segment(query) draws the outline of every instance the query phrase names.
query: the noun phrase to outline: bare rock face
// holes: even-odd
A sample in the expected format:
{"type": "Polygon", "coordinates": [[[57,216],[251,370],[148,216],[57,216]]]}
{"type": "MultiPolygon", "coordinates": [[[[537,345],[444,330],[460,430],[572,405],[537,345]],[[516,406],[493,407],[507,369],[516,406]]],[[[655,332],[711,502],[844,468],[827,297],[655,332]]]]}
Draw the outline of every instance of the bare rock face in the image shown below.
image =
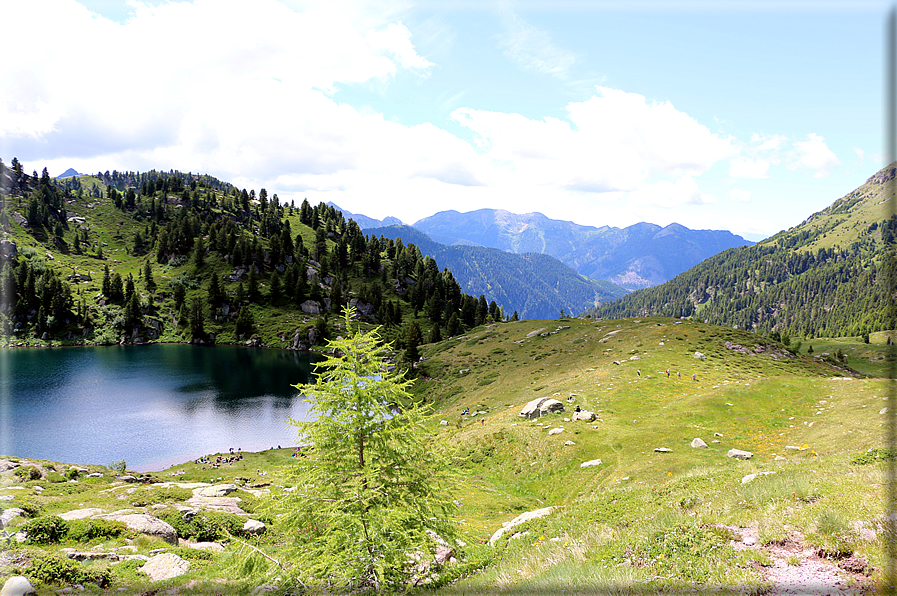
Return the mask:
{"type": "Polygon", "coordinates": [[[218,485],[214,485],[193,489],[193,495],[203,497],[223,497],[239,489],[235,484],[222,484],[218,485]]]}
{"type": "Polygon", "coordinates": [[[12,520],[16,518],[24,515],[24,510],[20,508],[16,508],[12,508],[4,509],[0,515],[0,528],[4,528],[9,525],[12,520]]]}
{"type": "Polygon", "coordinates": [[[551,513],[554,509],[554,507],[546,507],[540,509],[524,513],[518,516],[509,522],[504,522],[503,527],[497,530],[492,536],[489,541],[490,546],[495,544],[505,532],[527,521],[543,517],[551,513]]]}
{"type": "Polygon", "coordinates": [[[191,563],[172,553],[161,553],[148,560],[139,570],[150,576],[153,581],[161,581],[173,578],[185,574],[191,563]]]}
{"type": "Polygon", "coordinates": [[[68,521],[84,519],[99,515],[105,514],[107,512],[100,508],[85,508],[66,512],[59,514],[60,518],[68,521]]]}
{"type": "Polygon", "coordinates": [[[542,397],[528,402],[523,408],[519,414],[519,416],[531,419],[536,418],[550,414],[564,411],[564,406],[562,402],[548,397],[542,397]]]}

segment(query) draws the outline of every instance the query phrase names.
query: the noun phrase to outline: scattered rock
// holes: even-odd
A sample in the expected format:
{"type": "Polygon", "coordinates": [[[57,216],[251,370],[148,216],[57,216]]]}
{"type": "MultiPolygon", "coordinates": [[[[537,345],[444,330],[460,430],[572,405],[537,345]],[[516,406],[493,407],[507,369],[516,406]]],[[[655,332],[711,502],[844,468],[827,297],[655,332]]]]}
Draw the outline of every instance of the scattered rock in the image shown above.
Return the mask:
{"type": "Polygon", "coordinates": [[[91,517],[124,522],[127,527],[137,532],[157,537],[175,546],[178,544],[176,530],[169,524],[151,515],[145,514],[129,514],[121,515],[111,514],[93,516],[91,517]]]}
{"type": "Polygon", "coordinates": [[[744,476],[741,480],[741,484],[747,484],[755,479],[760,476],[766,475],[775,474],[775,472],[769,471],[764,471],[760,472],[754,473],[744,476]]]}
{"type": "Polygon", "coordinates": [[[36,593],[36,591],[27,578],[23,576],[11,576],[3,585],[2,590],[0,590],[0,596],[22,596],[36,593]]]}
{"type": "Polygon", "coordinates": [[[580,468],[586,468],[591,467],[598,466],[602,464],[602,460],[600,459],[594,459],[580,464],[580,468]]]}
{"type": "Polygon", "coordinates": [[[490,546],[495,544],[496,541],[507,531],[527,521],[540,518],[545,516],[555,509],[555,507],[547,507],[528,512],[526,512],[518,516],[509,522],[504,522],[503,527],[497,530],[492,536],[489,541],[490,546]]]}
{"type": "Polygon", "coordinates": [[[238,497],[212,497],[194,496],[186,501],[186,504],[195,509],[221,511],[238,514],[246,514],[237,504],[242,500],[238,497]]]}
{"type": "Polygon", "coordinates": [[[571,440],[567,440],[564,444],[566,446],[574,446],[575,444],[576,443],[571,440]]]}
{"type": "Polygon", "coordinates": [[[690,446],[693,448],[706,448],[709,446],[700,438],[695,438],[691,441],[690,446]]]}
{"type": "Polygon", "coordinates": [[[106,513],[104,509],[98,508],[85,508],[71,511],[59,514],[59,517],[68,521],[88,518],[106,513]]]}
{"type": "Polygon", "coordinates": [[[264,523],[253,519],[248,519],[244,524],[242,530],[246,533],[255,535],[259,535],[265,531],[266,527],[264,523]]]}
{"type": "Polygon", "coordinates": [[[148,560],[139,570],[148,575],[154,581],[162,581],[183,575],[188,570],[190,566],[189,562],[172,553],[161,553],[148,560]]]}
{"type": "Polygon", "coordinates": [[[727,457],[734,458],[741,460],[747,460],[753,457],[753,453],[751,452],[732,448],[727,453],[727,457]]]}
{"type": "Polygon", "coordinates": [[[11,508],[3,510],[0,514],[0,528],[4,528],[8,526],[13,519],[20,517],[24,515],[24,510],[20,508],[11,508]]]}
{"type": "Polygon", "coordinates": [[[579,421],[592,422],[597,418],[596,414],[590,411],[582,410],[578,412],[574,412],[572,417],[573,421],[579,421]]]}
{"type": "Polygon", "coordinates": [[[565,431],[564,430],[563,428],[554,428],[550,430],[549,430],[548,434],[549,436],[558,434],[565,431]]]}
{"type": "Polygon", "coordinates": [[[200,497],[223,497],[239,489],[235,484],[223,484],[221,485],[215,485],[198,488],[193,490],[193,495],[200,497]]]}
{"type": "Polygon", "coordinates": [[[706,359],[706,355],[698,351],[696,351],[693,357],[696,359],[702,359],[700,360],[706,359]]]}
{"type": "Polygon", "coordinates": [[[668,448],[662,447],[657,447],[659,448],[654,448],[653,452],[662,453],[668,453],[672,452],[672,450],[668,448]]]}
{"type": "Polygon", "coordinates": [[[563,403],[553,398],[545,397],[532,400],[525,405],[519,414],[519,416],[531,419],[547,415],[553,413],[563,412],[564,408],[563,403]]]}
{"type": "Polygon", "coordinates": [[[222,544],[215,542],[199,542],[191,543],[189,542],[185,544],[189,548],[200,550],[217,552],[221,552],[225,548],[222,544]]]}

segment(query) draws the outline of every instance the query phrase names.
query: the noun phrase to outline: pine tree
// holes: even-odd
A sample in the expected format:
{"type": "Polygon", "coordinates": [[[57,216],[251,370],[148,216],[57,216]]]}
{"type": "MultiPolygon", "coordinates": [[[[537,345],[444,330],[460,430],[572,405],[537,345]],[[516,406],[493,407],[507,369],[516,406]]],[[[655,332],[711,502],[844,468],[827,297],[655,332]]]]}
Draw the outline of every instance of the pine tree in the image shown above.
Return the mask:
{"type": "Polygon", "coordinates": [[[424,424],[426,419],[423,409],[410,405],[397,414],[391,410],[392,403],[413,404],[407,389],[410,382],[386,367],[387,350],[376,331],[365,332],[352,326],[353,309],[344,310],[346,338],[328,342],[326,353],[334,354],[316,365],[317,383],[294,386],[309,399],[313,422],[290,421],[299,428],[299,442],[313,446],[293,466],[294,483],[301,488],[284,499],[287,514],[278,518],[292,538],[290,556],[297,570],[331,592],[404,590],[415,572],[412,559],[415,555],[432,559],[435,547],[432,532],[449,541],[455,536],[449,496],[445,492],[449,469],[424,424]]]}

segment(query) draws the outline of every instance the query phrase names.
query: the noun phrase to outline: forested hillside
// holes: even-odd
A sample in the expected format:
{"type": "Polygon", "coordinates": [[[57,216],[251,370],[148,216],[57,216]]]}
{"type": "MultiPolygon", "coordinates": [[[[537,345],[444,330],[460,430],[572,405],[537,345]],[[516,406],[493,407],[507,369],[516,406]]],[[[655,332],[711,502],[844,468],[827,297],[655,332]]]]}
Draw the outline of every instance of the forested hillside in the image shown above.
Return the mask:
{"type": "Polygon", "coordinates": [[[753,246],[731,249],[708,259],[665,284],[633,293],[619,300],[588,311],[589,315],[611,318],[657,314],[680,317],[691,316],[710,323],[770,333],[785,333],[802,336],[856,336],[875,331],[895,328],[894,303],[894,262],[892,254],[897,226],[892,200],[897,169],[892,164],[867,180],[866,184],[794,227],[753,246]]]}
{"type": "Polygon", "coordinates": [[[595,305],[623,296],[627,293],[625,289],[607,281],[590,279],[579,274],[550,255],[534,253],[515,254],[493,248],[465,245],[447,246],[433,241],[425,234],[409,226],[390,226],[365,230],[375,235],[403,239],[414,243],[424,254],[432,257],[452,271],[457,281],[465,291],[473,295],[483,294],[514,310],[522,319],[548,319],[557,317],[563,311],[569,314],[580,312],[595,305]]]}
{"type": "Polygon", "coordinates": [[[451,274],[413,245],[362,233],[358,225],[327,204],[286,205],[265,190],[247,192],[208,176],[179,172],[115,172],[55,180],[47,173],[27,175],[15,158],[9,168],[0,162],[0,224],[4,238],[0,244],[0,323],[5,344],[98,344],[155,341],[188,341],[200,343],[243,343],[300,349],[319,343],[337,331],[327,320],[345,305],[355,306],[365,321],[385,325],[384,335],[416,360],[416,345],[506,317],[500,305],[464,293],[451,274]]]}

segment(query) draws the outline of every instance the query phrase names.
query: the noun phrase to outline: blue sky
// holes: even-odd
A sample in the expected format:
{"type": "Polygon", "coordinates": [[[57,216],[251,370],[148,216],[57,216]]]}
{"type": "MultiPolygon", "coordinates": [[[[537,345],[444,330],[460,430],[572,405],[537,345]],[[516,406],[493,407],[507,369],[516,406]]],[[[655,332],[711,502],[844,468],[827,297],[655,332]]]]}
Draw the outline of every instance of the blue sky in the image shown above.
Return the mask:
{"type": "Polygon", "coordinates": [[[0,72],[0,158],[18,157],[28,168],[58,174],[70,166],[82,171],[176,169],[207,173],[249,189],[265,188],[285,200],[331,201],[350,211],[380,218],[393,214],[408,223],[446,209],[500,208],[519,213],[534,211],[588,225],[626,226],[640,221],[722,229],[756,240],[796,224],[855,188],[883,165],[883,37],[887,2],[487,2],[393,2],[261,0],[194,0],[179,2],[117,2],[105,0],[0,0],[7,21],[41,25],[5,29],[6,48],[21,48],[0,72]]]}

